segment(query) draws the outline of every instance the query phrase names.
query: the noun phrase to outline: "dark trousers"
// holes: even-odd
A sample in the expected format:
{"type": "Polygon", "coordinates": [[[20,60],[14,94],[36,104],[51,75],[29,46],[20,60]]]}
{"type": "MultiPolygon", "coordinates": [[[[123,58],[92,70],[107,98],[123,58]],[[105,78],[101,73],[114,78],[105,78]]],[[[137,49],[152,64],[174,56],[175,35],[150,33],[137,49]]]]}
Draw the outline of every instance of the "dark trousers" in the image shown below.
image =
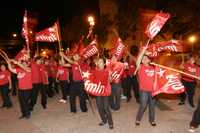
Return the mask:
{"type": "Polygon", "coordinates": [[[139,99],[139,87],[138,82],[136,76],[127,76],[124,80],[123,87],[124,85],[124,92],[127,97],[127,100],[130,100],[132,96],[131,95],[131,91],[133,88],[135,98],[138,103],[139,99]]]}
{"type": "Polygon", "coordinates": [[[109,98],[109,102],[110,106],[113,110],[119,110],[120,108],[121,93],[121,83],[112,83],[111,85],[112,89],[111,94],[109,98]]]}
{"type": "Polygon", "coordinates": [[[97,96],[96,98],[96,102],[99,114],[103,123],[107,123],[107,121],[109,125],[113,125],[113,122],[111,113],[109,105],[109,97],[103,96],[97,96]]]}
{"type": "Polygon", "coordinates": [[[198,103],[197,107],[193,114],[192,120],[190,124],[190,125],[199,126],[200,124],[200,97],[199,95],[198,103]]]}
{"type": "Polygon", "coordinates": [[[17,95],[17,88],[18,82],[17,75],[15,74],[11,74],[12,86],[12,95],[15,96],[17,95]]]}
{"type": "Polygon", "coordinates": [[[150,122],[154,122],[155,120],[155,98],[152,97],[151,92],[148,92],[140,90],[140,106],[136,117],[136,121],[141,121],[143,115],[145,111],[147,106],[149,106],[149,120],[150,122]]]}
{"type": "Polygon", "coordinates": [[[69,96],[69,85],[68,81],[60,81],[60,85],[62,93],[62,99],[68,100],[66,99],[68,98],[66,98],[68,94],[69,96]]]}
{"type": "Polygon", "coordinates": [[[193,105],[193,98],[195,94],[196,82],[194,81],[195,82],[190,82],[183,80],[182,81],[182,82],[185,88],[185,92],[184,92],[180,94],[180,98],[181,102],[185,102],[186,98],[187,95],[188,97],[188,101],[190,105],[193,105]]]}
{"type": "Polygon", "coordinates": [[[5,84],[7,85],[0,85],[0,90],[3,102],[3,105],[1,106],[6,107],[11,107],[12,105],[12,104],[9,94],[9,84],[5,84]]]}
{"type": "Polygon", "coordinates": [[[53,97],[54,93],[54,90],[53,92],[55,85],[55,83],[54,78],[50,77],[48,78],[49,84],[47,91],[46,91],[49,97],[53,97]]]}
{"type": "Polygon", "coordinates": [[[22,115],[23,116],[29,116],[30,114],[30,109],[29,102],[31,98],[31,90],[18,90],[18,94],[20,107],[22,115]]]}
{"type": "Polygon", "coordinates": [[[76,96],[78,96],[80,101],[80,107],[82,112],[87,112],[86,99],[84,91],[84,83],[81,81],[74,81],[71,83],[70,90],[70,106],[71,112],[75,112],[74,113],[77,111],[76,108],[76,96]]]}
{"type": "Polygon", "coordinates": [[[30,103],[32,108],[33,110],[33,108],[37,102],[37,100],[39,92],[40,90],[41,96],[41,103],[43,107],[46,107],[47,101],[46,91],[43,87],[43,84],[41,83],[39,84],[33,84],[33,87],[31,97],[31,103],[30,103]]]}

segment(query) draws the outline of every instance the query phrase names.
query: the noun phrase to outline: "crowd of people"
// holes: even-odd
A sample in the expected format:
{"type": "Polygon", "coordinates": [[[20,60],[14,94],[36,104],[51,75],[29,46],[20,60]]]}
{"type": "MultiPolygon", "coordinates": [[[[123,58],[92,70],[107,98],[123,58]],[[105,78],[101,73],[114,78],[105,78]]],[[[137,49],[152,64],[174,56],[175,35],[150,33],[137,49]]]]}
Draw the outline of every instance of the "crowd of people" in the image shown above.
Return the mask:
{"type": "MultiPolygon", "coordinates": [[[[147,55],[143,56],[140,67],[136,75],[133,74],[136,68],[136,57],[130,54],[121,61],[124,65],[124,71],[118,80],[114,80],[110,74],[107,63],[107,59],[112,60],[109,62],[120,62],[116,60],[115,56],[111,57],[106,57],[96,56],[83,61],[77,52],[72,56],[68,56],[61,52],[59,59],[51,58],[49,59],[38,56],[27,60],[15,60],[13,59],[1,64],[0,69],[0,90],[2,97],[2,107],[11,108],[13,104],[10,94],[10,90],[12,89],[12,94],[18,96],[21,112],[19,119],[27,119],[31,118],[31,113],[37,103],[39,92],[41,95],[41,104],[43,109],[48,108],[48,98],[51,98],[61,92],[62,97],[58,102],[68,103],[67,100],[69,100],[70,110],[71,113],[77,113],[76,101],[76,97],[79,97],[80,108],[82,112],[88,112],[87,101],[90,96],[85,92],[83,75],[82,71],[93,70],[93,74],[97,76],[99,81],[108,83],[111,87],[105,88],[110,90],[110,96],[96,96],[96,102],[101,121],[98,125],[102,126],[108,123],[110,129],[114,128],[111,110],[116,111],[120,110],[121,95],[126,96],[127,103],[131,100],[133,92],[136,102],[140,105],[136,116],[135,125],[139,126],[143,115],[148,105],[149,109],[149,121],[152,126],[156,126],[155,113],[156,98],[152,96],[151,92],[154,84],[154,79],[155,67],[150,64],[151,60],[147,55]]],[[[183,75],[182,78],[182,82],[185,87],[186,91],[180,95],[180,101],[179,105],[183,105],[187,95],[190,106],[195,107],[193,99],[197,82],[194,78],[183,75]]],[[[196,75],[200,68],[195,62],[196,59],[191,55],[188,60],[181,67],[183,71],[196,75]]],[[[190,126],[190,130],[196,129],[200,123],[200,100],[199,100],[196,111],[194,113],[190,126]]]]}

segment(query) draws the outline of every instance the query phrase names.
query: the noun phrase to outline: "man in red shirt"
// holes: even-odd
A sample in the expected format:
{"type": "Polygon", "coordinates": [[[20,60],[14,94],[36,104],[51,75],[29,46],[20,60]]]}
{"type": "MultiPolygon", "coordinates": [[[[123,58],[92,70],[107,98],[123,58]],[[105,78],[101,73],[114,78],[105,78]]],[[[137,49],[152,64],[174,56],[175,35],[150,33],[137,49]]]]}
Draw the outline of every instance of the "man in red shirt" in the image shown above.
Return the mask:
{"type": "Polygon", "coordinates": [[[33,110],[34,107],[37,102],[38,94],[40,90],[41,96],[41,102],[42,106],[45,110],[47,102],[47,100],[46,93],[43,88],[42,77],[41,72],[42,74],[41,64],[42,58],[40,57],[36,57],[31,63],[32,78],[33,88],[32,92],[31,101],[30,103],[31,107],[30,109],[33,110]]]}
{"type": "Polygon", "coordinates": [[[14,60],[10,60],[12,61],[8,62],[8,67],[10,71],[17,74],[18,82],[18,92],[20,107],[22,115],[18,118],[20,119],[25,118],[29,119],[31,115],[30,111],[30,107],[29,102],[31,97],[32,85],[32,74],[31,69],[28,65],[28,62],[26,61],[21,61],[21,63],[14,60]],[[18,66],[17,68],[12,68],[11,63],[12,62],[18,66]]]}
{"type": "Polygon", "coordinates": [[[59,82],[61,88],[62,94],[62,99],[58,101],[65,103],[66,103],[67,97],[68,94],[69,96],[69,71],[67,67],[71,67],[71,65],[69,64],[65,64],[63,59],[60,59],[59,61],[59,65],[57,70],[56,81],[59,82]]]}
{"type": "MultiPolygon", "coordinates": [[[[191,77],[184,75],[182,75],[182,82],[185,87],[186,91],[186,94],[185,93],[185,92],[181,94],[180,95],[180,100],[181,100],[179,104],[179,105],[183,105],[184,104],[186,99],[186,95],[187,93],[188,99],[188,103],[189,101],[190,106],[194,108],[195,106],[193,100],[194,94],[195,96],[195,91],[197,83],[195,79],[191,77]]],[[[191,56],[190,56],[188,61],[183,65],[183,69],[185,72],[190,74],[199,76],[198,73],[198,72],[200,68],[200,67],[198,67],[195,63],[195,58],[191,56]]]]}
{"type": "Polygon", "coordinates": [[[5,64],[1,64],[0,69],[0,90],[2,97],[3,103],[2,107],[6,107],[8,108],[12,107],[12,103],[9,95],[9,88],[10,90],[12,85],[11,80],[11,75],[9,71],[5,69],[7,68],[6,67],[5,64]]]}
{"type": "Polygon", "coordinates": [[[70,86],[70,109],[72,113],[76,113],[77,109],[76,111],[76,96],[79,96],[80,103],[80,107],[82,112],[87,112],[88,108],[87,110],[86,101],[86,97],[84,89],[84,83],[82,77],[82,70],[87,69],[84,64],[80,57],[77,53],[73,55],[73,60],[72,60],[66,56],[62,53],[61,52],[61,56],[71,64],[72,70],[72,78],[73,80],[70,86]]]}

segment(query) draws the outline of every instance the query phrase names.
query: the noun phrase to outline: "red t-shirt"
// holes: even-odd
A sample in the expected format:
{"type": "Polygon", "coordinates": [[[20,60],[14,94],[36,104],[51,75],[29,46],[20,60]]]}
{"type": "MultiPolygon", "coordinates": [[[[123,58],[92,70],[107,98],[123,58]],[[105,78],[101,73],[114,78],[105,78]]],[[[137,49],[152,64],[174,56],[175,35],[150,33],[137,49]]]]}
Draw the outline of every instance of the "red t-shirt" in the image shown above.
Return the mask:
{"type": "Polygon", "coordinates": [[[58,80],[63,81],[69,80],[69,72],[68,68],[62,66],[58,66],[58,72],[57,70],[58,76],[58,80]]]}
{"type": "Polygon", "coordinates": [[[131,62],[130,60],[128,64],[129,66],[128,71],[128,75],[132,76],[134,73],[136,68],[135,63],[132,59],[131,62]]]}
{"type": "Polygon", "coordinates": [[[32,83],[35,84],[42,83],[42,78],[40,68],[41,66],[38,64],[34,62],[31,62],[31,66],[32,76],[32,83]]]}
{"type": "Polygon", "coordinates": [[[40,67],[41,74],[42,78],[42,83],[46,85],[48,84],[48,73],[45,65],[41,64],[40,67]]]}
{"type": "Polygon", "coordinates": [[[139,81],[140,90],[147,91],[151,92],[153,89],[154,80],[155,76],[155,68],[152,66],[146,66],[142,64],[141,65],[138,73],[139,81]]]}
{"type": "MultiPolygon", "coordinates": [[[[198,76],[199,71],[200,67],[199,67],[195,64],[186,63],[185,65],[184,63],[184,72],[194,75],[197,75],[198,76]]],[[[195,81],[195,79],[186,75],[182,75],[182,79],[184,79],[186,81],[191,82],[195,81]]]]}
{"type": "Polygon", "coordinates": [[[9,83],[9,80],[8,80],[11,75],[9,71],[7,70],[3,71],[0,71],[0,85],[4,85],[9,83]]]}
{"type": "MultiPolygon", "coordinates": [[[[72,72],[73,80],[76,81],[82,81],[83,80],[79,69],[78,65],[74,64],[72,64],[72,72]]],[[[89,65],[85,63],[79,62],[79,67],[80,65],[81,71],[85,72],[84,71],[90,70],[90,69],[89,65]]]]}
{"type": "Polygon", "coordinates": [[[24,70],[20,68],[16,68],[16,70],[18,81],[18,86],[19,90],[31,90],[32,88],[32,72],[27,72],[24,70]]]}

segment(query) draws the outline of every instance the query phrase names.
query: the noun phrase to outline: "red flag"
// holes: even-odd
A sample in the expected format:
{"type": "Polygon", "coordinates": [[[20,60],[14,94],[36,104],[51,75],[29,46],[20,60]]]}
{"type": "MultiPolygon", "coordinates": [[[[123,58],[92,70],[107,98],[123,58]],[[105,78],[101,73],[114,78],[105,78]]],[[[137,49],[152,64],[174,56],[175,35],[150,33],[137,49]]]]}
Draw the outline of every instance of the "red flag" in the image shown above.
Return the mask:
{"type": "Polygon", "coordinates": [[[58,33],[57,35],[58,31],[58,28],[56,22],[54,25],[37,33],[35,35],[35,41],[48,42],[53,42],[58,41],[59,37],[58,39],[58,33]]]}
{"type": "Polygon", "coordinates": [[[112,48],[111,53],[111,54],[117,58],[117,60],[119,60],[124,56],[125,52],[125,47],[122,42],[121,38],[117,38],[117,40],[115,42],[114,48],[112,48]]]}
{"type": "Polygon", "coordinates": [[[155,43],[157,44],[151,44],[147,49],[146,54],[151,57],[156,57],[158,56],[160,52],[166,51],[171,52],[183,52],[184,48],[183,50],[183,42],[182,42],[178,40],[170,40],[170,41],[155,43]]]}
{"type": "Polygon", "coordinates": [[[27,12],[25,9],[25,13],[23,19],[22,31],[22,35],[25,39],[27,46],[29,43],[29,38],[28,35],[29,37],[28,33],[29,35],[28,27],[28,19],[27,12]]]}
{"type": "Polygon", "coordinates": [[[157,13],[156,15],[151,22],[147,27],[145,32],[147,36],[151,39],[153,39],[158,33],[164,25],[169,18],[170,18],[170,14],[168,13],[157,13]]]}
{"type": "Polygon", "coordinates": [[[87,59],[92,56],[98,53],[97,42],[97,41],[95,38],[83,51],[82,53],[82,57],[85,59],[87,59]]]}
{"type": "Polygon", "coordinates": [[[165,69],[157,67],[155,69],[155,80],[153,89],[152,94],[153,96],[157,95],[161,93],[173,94],[177,94],[181,93],[185,91],[184,87],[181,82],[180,80],[181,76],[179,73],[170,71],[170,70],[165,69]]]}
{"type": "Polygon", "coordinates": [[[118,83],[120,81],[123,74],[125,68],[125,64],[120,62],[115,62],[108,60],[106,63],[107,68],[111,73],[111,79],[113,83],[118,83]]]}
{"type": "Polygon", "coordinates": [[[111,87],[109,81],[109,75],[108,71],[90,70],[92,71],[83,72],[83,76],[85,79],[84,86],[86,87],[84,88],[86,92],[92,95],[97,96],[109,96],[111,93],[111,87]],[[99,75],[103,75],[104,76],[99,76],[99,75]]]}
{"type": "Polygon", "coordinates": [[[29,59],[28,54],[28,52],[26,48],[24,48],[16,55],[15,60],[19,61],[22,60],[27,61],[29,59]]]}

